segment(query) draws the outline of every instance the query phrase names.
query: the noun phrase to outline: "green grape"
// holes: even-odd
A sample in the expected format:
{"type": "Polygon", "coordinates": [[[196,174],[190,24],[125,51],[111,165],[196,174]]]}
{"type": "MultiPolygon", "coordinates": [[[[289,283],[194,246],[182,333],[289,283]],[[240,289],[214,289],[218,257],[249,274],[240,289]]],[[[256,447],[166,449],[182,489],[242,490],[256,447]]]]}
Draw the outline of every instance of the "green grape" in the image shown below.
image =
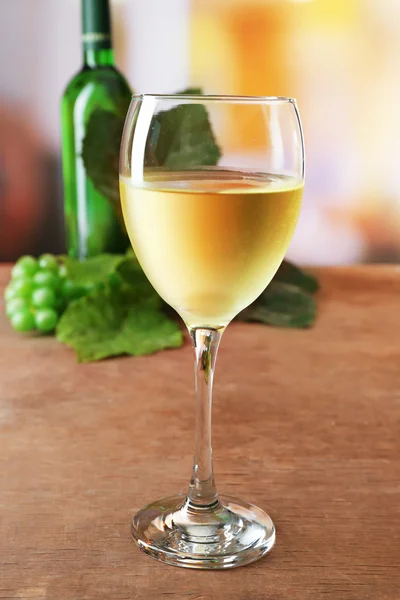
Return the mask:
{"type": "Polygon", "coordinates": [[[13,279],[28,277],[33,276],[37,271],[39,267],[36,260],[31,256],[27,255],[20,258],[15,265],[11,271],[13,279]]]}
{"type": "Polygon", "coordinates": [[[35,287],[50,287],[54,289],[57,289],[61,283],[59,278],[54,272],[40,269],[34,276],[33,280],[35,287]]]}
{"type": "Polygon", "coordinates": [[[30,331],[35,328],[35,320],[31,312],[27,309],[22,309],[22,308],[11,315],[10,320],[12,327],[17,331],[22,332],[26,332],[30,331]]]}
{"type": "Polygon", "coordinates": [[[6,301],[10,301],[12,299],[16,297],[15,282],[11,282],[5,289],[4,293],[4,297],[6,301]]]}
{"type": "Polygon", "coordinates": [[[43,308],[54,307],[57,301],[56,296],[53,290],[49,287],[40,287],[33,292],[32,297],[32,305],[36,308],[43,308]]]}
{"type": "Polygon", "coordinates": [[[31,278],[21,278],[12,282],[12,287],[15,292],[13,297],[24,298],[30,298],[32,294],[33,288],[33,284],[31,278]]]}
{"type": "Polygon", "coordinates": [[[25,277],[27,274],[24,269],[22,265],[16,264],[15,264],[12,269],[11,272],[11,277],[14,281],[16,279],[25,277]]]}
{"type": "Polygon", "coordinates": [[[85,293],[85,289],[77,285],[69,279],[65,279],[62,283],[61,288],[62,293],[65,299],[69,301],[82,297],[85,293]]]}
{"type": "Polygon", "coordinates": [[[59,267],[58,272],[59,277],[62,278],[66,278],[68,274],[68,272],[66,266],[63,264],[62,263],[59,267]]]}
{"type": "Polygon", "coordinates": [[[16,312],[20,311],[22,309],[29,309],[29,306],[26,300],[22,298],[12,298],[6,302],[6,313],[9,318],[16,312]]]}
{"type": "Polygon", "coordinates": [[[41,269],[44,269],[52,271],[56,273],[58,272],[59,267],[57,259],[54,255],[48,254],[43,254],[43,255],[39,257],[39,265],[41,269]]]}
{"type": "Polygon", "coordinates": [[[53,309],[49,308],[45,308],[38,310],[35,314],[35,319],[34,317],[35,324],[38,330],[44,333],[50,332],[50,331],[54,330],[58,320],[57,312],[53,309]]]}
{"type": "Polygon", "coordinates": [[[89,282],[85,284],[84,289],[86,294],[88,294],[94,291],[98,291],[106,289],[105,288],[105,283],[101,281],[102,282],[93,283],[95,282],[89,282]]]}

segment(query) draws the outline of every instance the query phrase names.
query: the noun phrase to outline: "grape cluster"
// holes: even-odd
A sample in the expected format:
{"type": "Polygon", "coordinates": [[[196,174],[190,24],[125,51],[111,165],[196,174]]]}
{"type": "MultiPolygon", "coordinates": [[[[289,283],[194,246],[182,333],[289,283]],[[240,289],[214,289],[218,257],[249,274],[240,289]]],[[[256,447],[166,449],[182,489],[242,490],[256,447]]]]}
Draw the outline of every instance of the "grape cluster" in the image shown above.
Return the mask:
{"type": "Polygon", "coordinates": [[[69,301],[80,296],[82,291],[69,280],[64,265],[60,263],[54,255],[44,254],[38,259],[28,256],[24,256],[19,259],[13,268],[11,281],[5,291],[6,313],[15,331],[26,332],[36,330],[43,333],[54,331],[60,316],[65,309],[69,301]]]}

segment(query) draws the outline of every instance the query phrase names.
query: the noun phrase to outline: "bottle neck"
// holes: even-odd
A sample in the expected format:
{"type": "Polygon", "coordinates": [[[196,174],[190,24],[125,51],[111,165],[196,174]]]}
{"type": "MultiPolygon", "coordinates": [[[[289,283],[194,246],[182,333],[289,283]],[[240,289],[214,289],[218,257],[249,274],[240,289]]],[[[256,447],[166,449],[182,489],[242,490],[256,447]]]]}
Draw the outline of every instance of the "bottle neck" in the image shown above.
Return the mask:
{"type": "Polygon", "coordinates": [[[82,0],[82,38],[84,54],[84,65],[89,67],[106,66],[114,66],[114,56],[112,48],[111,31],[111,24],[110,5],[109,0],[82,0]]]}
{"type": "Polygon", "coordinates": [[[84,48],[84,66],[92,68],[102,66],[114,66],[114,52],[112,48],[103,48],[99,49],[91,48],[84,48]]]}

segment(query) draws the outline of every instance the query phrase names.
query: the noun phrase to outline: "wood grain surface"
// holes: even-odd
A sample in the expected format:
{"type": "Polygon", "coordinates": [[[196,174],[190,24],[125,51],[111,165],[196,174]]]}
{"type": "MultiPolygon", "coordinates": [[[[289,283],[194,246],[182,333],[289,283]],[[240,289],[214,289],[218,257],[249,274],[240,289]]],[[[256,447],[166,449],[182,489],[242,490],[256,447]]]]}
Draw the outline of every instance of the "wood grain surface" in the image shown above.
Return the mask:
{"type": "MultiPolygon", "coordinates": [[[[271,554],[252,565],[230,571],[196,571],[163,565],[142,554],[130,541],[129,524],[133,513],[148,501],[186,489],[190,474],[193,444],[194,406],[191,347],[147,357],[117,359],[79,366],[72,351],[50,338],[27,338],[12,332],[1,310],[0,335],[0,598],[48,600],[163,600],[400,600],[400,271],[394,267],[363,267],[322,270],[318,320],[313,330],[292,331],[247,324],[230,325],[221,344],[215,387],[213,439],[216,477],[220,491],[252,501],[268,511],[277,526],[277,543],[271,554]]],[[[3,284],[8,279],[8,269],[0,270],[3,284]]]]}

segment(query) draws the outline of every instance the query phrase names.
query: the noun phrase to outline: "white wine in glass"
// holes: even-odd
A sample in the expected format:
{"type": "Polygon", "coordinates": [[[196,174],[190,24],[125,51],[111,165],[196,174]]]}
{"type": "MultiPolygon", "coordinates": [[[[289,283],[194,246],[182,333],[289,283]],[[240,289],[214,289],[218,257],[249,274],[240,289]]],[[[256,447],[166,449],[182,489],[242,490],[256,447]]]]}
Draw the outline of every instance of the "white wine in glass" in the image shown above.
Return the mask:
{"type": "Polygon", "coordinates": [[[189,327],[224,327],[242,310],[258,297],[272,278],[282,260],[293,234],[299,213],[303,186],[290,177],[278,176],[253,176],[221,170],[176,173],[148,176],[144,186],[138,187],[122,178],[120,187],[123,213],[129,235],[143,269],[155,288],[167,303],[174,307],[189,327]]]}
{"type": "Polygon", "coordinates": [[[141,96],[134,97],[126,121],[121,151],[120,186],[123,215],[133,248],[145,273],[160,296],[178,312],[189,329],[196,354],[196,386],[197,398],[195,454],[192,478],[187,495],[161,499],[139,511],[132,523],[132,537],[142,549],[155,558],[171,564],[199,568],[224,568],[242,565],[257,559],[270,550],[275,540],[275,530],[271,520],[263,511],[243,501],[218,496],[214,482],[211,447],[211,405],[213,376],[217,351],[223,331],[232,319],[258,297],[272,279],[284,256],[293,235],[300,210],[304,181],[304,149],[300,121],[295,101],[288,98],[257,98],[198,96],[141,96]],[[238,156],[233,157],[224,149],[230,145],[226,129],[218,127],[224,114],[233,104],[241,127],[250,119],[259,119],[261,133],[260,139],[251,141],[238,156]],[[217,145],[219,164],[212,164],[207,147],[193,159],[187,140],[195,141],[199,133],[210,135],[212,122],[217,145]],[[163,115],[169,109],[181,115],[183,126],[163,132],[158,115],[163,115]],[[160,143],[165,157],[169,143],[174,153],[172,162],[156,160],[160,154],[160,143]]]}

